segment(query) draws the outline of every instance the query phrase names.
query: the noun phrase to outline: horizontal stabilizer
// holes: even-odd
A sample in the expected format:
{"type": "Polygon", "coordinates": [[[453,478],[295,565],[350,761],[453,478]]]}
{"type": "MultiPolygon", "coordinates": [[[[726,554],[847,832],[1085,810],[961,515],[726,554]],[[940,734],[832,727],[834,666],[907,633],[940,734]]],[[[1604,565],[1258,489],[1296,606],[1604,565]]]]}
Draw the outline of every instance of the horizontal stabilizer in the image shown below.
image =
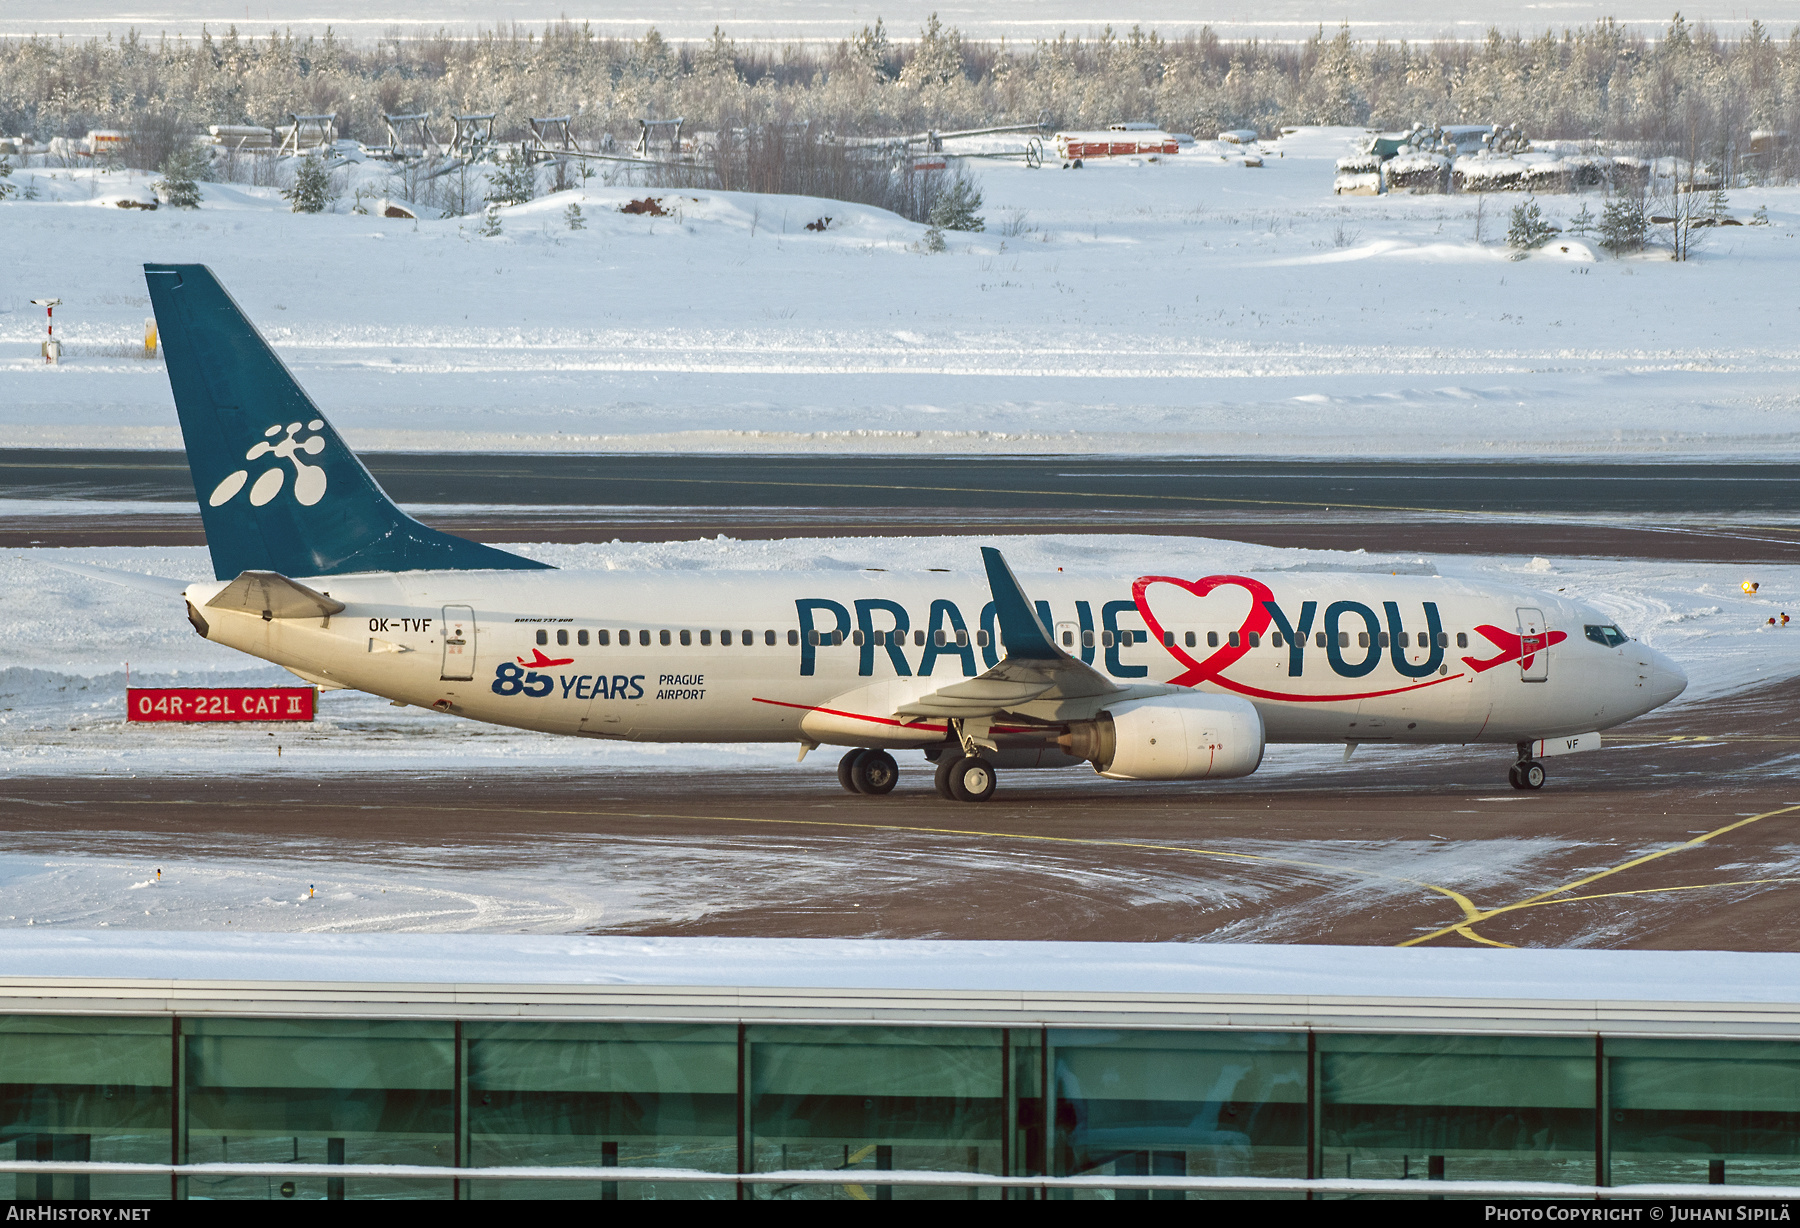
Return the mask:
{"type": "Polygon", "coordinates": [[[345,604],[275,572],[244,571],[206,604],[207,608],[258,613],[266,620],[280,618],[313,618],[328,617],[345,609],[345,604]]]}

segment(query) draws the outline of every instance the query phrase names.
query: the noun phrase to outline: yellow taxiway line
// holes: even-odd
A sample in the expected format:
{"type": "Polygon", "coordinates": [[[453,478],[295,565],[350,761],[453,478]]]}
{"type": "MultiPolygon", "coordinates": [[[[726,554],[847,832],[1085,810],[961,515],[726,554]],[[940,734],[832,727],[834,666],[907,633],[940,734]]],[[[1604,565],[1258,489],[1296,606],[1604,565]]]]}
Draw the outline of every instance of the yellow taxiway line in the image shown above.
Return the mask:
{"type": "MultiPolygon", "coordinates": [[[[1474,937],[1471,926],[1504,914],[1543,903],[1570,902],[1574,900],[1557,901],[1550,898],[1687,849],[1704,844],[1722,836],[1765,819],[1800,811],[1800,805],[1791,805],[1746,817],[1696,837],[1629,860],[1511,904],[1470,914],[1466,909],[1464,920],[1396,944],[1403,947],[1419,945],[1455,932],[1474,937]]],[[[1476,939],[1491,945],[1503,945],[1484,938],[1476,939]]]]}

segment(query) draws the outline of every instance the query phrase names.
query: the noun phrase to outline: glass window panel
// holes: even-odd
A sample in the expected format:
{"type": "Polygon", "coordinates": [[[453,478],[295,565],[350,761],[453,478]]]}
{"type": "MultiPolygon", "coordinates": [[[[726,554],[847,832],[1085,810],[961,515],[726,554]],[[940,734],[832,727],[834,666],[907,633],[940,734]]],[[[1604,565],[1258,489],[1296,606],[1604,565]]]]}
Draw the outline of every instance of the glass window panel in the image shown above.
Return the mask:
{"type": "MultiPolygon", "coordinates": [[[[1057,1171],[1064,1175],[1105,1174],[1305,1176],[1307,1163],[1307,1046],[1305,1034],[1052,1030],[1050,1036],[1057,1104],[1057,1171]]],[[[1081,1195],[1145,1198],[1139,1190],[1081,1195]]]]}
{"type": "Polygon", "coordinates": [[[1727,1184],[1794,1184],[1800,1181],[1800,1045],[1778,1042],[1646,1040],[1607,1040],[1605,1044],[1608,1084],[1610,1180],[1613,1184],[1652,1182],[1707,1182],[1711,1163],[1722,1161],[1727,1184]]]}
{"type": "MultiPolygon", "coordinates": [[[[183,1021],[185,1162],[263,1162],[453,1164],[454,1157],[454,1025],[448,1022],[313,1020],[239,1020],[209,1018],[183,1021]]],[[[365,1179],[347,1181],[302,1178],[294,1180],[296,1198],[449,1197],[451,1184],[365,1179]]],[[[188,1197],[268,1198],[276,1195],[273,1178],[185,1178],[188,1197]]]]}
{"type": "Polygon", "coordinates": [[[854,1184],[855,1170],[885,1169],[1002,1172],[1002,1141],[1005,1134],[1005,1057],[1001,1029],[769,1026],[748,1028],[746,1053],[752,1171],[792,1168],[843,1168],[847,1184],[827,1187],[755,1187],[757,1197],[892,1199],[971,1196],[969,1189],[864,1187],[854,1184]]]}
{"type": "MultiPolygon", "coordinates": [[[[167,1019],[0,1016],[0,1159],[167,1163],[170,1155],[171,1022],[167,1019]]],[[[26,1200],[145,1199],[169,1197],[170,1185],[166,1177],[0,1175],[0,1195],[26,1200]]]]}
{"type": "Polygon", "coordinates": [[[1581,1038],[1382,1036],[1320,1035],[1318,1039],[1321,1176],[1393,1179],[1426,1175],[1434,1157],[1441,1157],[1445,1179],[1551,1180],[1590,1184],[1595,1174],[1595,1042],[1581,1038]]]}
{"type": "MultiPolygon", "coordinates": [[[[733,1025],[500,1023],[466,1025],[470,1165],[477,1166],[532,1165],[681,1167],[734,1173],[737,1166],[737,1027],[733,1025]]],[[[642,1183],[526,1182],[471,1182],[465,1189],[476,1198],[736,1198],[735,1182],[715,1186],[642,1183]]]]}

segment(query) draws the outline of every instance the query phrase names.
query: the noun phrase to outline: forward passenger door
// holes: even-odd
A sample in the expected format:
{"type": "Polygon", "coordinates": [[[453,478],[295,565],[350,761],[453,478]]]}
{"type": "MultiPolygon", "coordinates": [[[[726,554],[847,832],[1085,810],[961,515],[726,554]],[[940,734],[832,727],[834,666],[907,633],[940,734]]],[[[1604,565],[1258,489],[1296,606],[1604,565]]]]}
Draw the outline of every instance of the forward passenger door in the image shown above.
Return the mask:
{"type": "Polygon", "coordinates": [[[1521,639],[1521,678],[1527,682],[1542,682],[1548,679],[1548,629],[1542,611],[1536,608],[1523,607],[1517,608],[1518,632],[1521,639]]]}

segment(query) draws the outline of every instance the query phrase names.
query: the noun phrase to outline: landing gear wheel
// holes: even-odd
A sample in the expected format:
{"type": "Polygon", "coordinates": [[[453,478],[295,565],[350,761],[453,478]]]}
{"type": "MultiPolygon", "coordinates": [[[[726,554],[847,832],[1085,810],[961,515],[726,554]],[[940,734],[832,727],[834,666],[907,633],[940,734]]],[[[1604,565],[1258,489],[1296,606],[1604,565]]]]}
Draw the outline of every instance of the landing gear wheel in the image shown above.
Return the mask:
{"type": "Polygon", "coordinates": [[[957,751],[946,751],[940,757],[937,763],[934,780],[935,789],[939,796],[947,800],[957,800],[950,784],[950,774],[962,757],[957,751]]]}
{"type": "Polygon", "coordinates": [[[840,760],[837,769],[838,780],[845,790],[852,793],[857,793],[861,791],[855,781],[854,770],[858,758],[867,753],[865,749],[853,749],[845,754],[840,760]]]}
{"type": "Polygon", "coordinates": [[[1546,773],[1543,765],[1539,762],[1532,760],[1519,765],[1519,776],[1522,788],[1530,790],[1541,789],[1546,781],[1546,773]]]}
{"type": "Polygon", "coordinates": [[[879,750],[868,750],[857,757],[851,771],[851,780],[859,793],[876,796],[885,795],[894,789],[898,780],[898,770],[896,762],[887,752],[879,750]]]}
{"type": "Polygon", "coordinates": [[[1515,763],[1508,767],[1508,784],[1517,791],[1525,787],[1521,780],[1520,773],[1521,764],[1515,763]]]}
{"type": "Polygon", "coordinates": [[[991,797],[997,784],[997,776],[991,763],[977,756],[961,758],[953,767],[949,776],[949,786],[956,800],[967,802],[982,802],[991,797]]]}

